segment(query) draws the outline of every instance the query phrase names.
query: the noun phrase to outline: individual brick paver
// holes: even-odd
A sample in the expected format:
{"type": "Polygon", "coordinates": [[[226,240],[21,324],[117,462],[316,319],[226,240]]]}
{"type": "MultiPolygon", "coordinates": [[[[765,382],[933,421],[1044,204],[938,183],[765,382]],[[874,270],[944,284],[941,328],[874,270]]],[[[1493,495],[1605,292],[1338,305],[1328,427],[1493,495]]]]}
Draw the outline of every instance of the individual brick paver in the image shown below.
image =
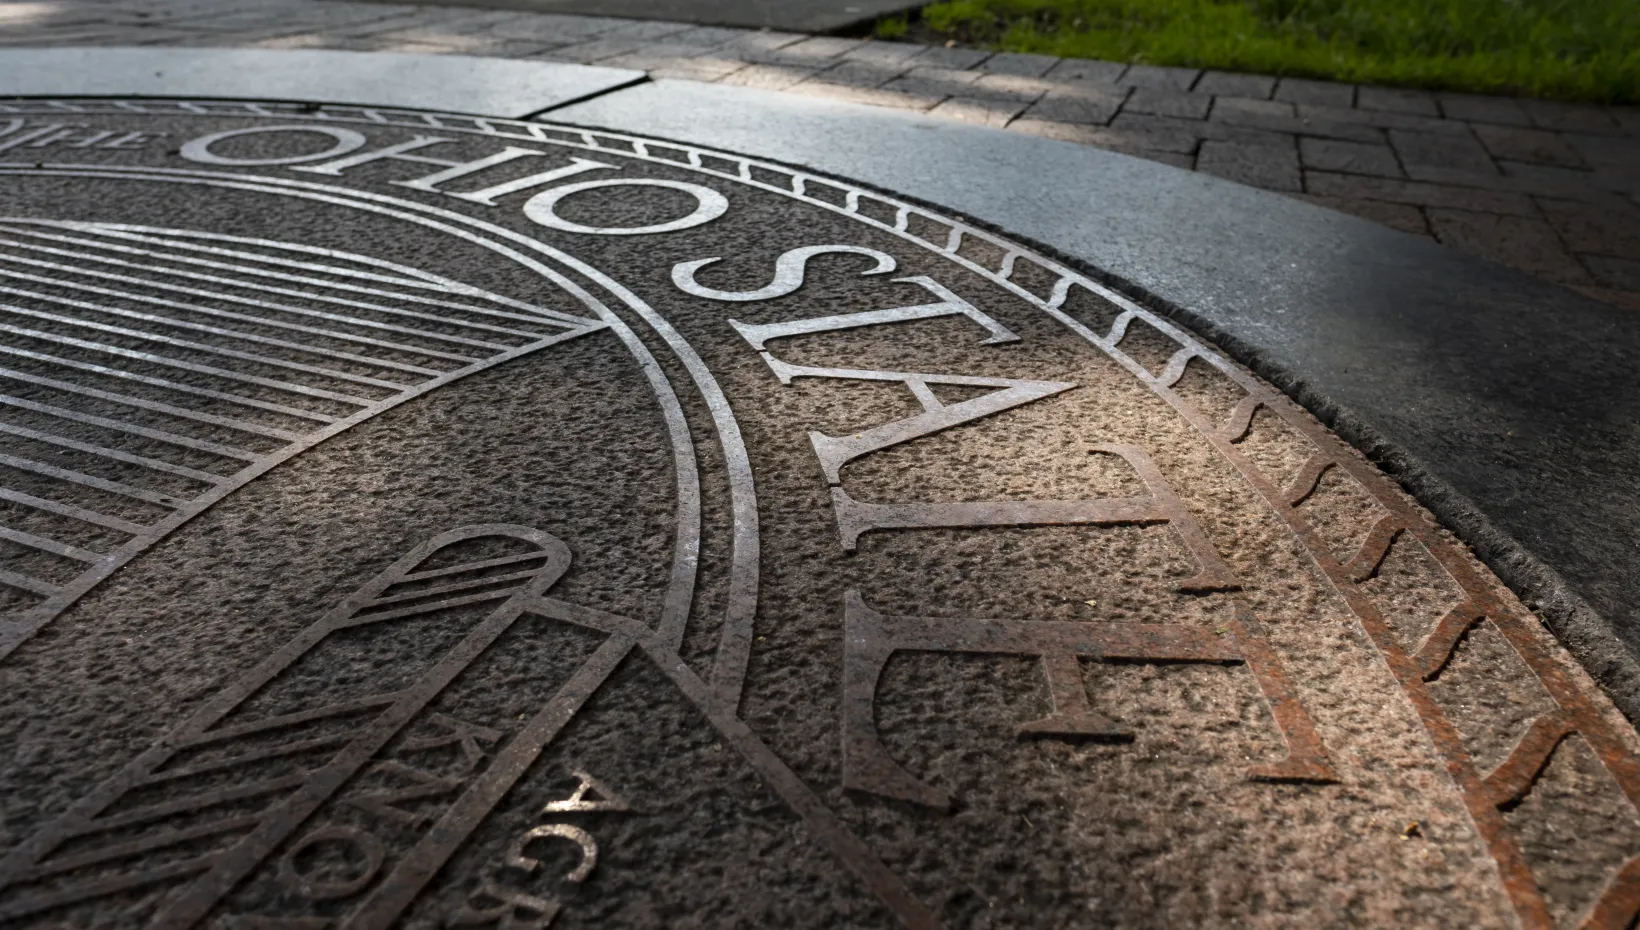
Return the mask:
{"type": "Polygon", "coordinates": [[[1394,178],[1405,177],[1394,151],[1387,145],[1372,144],[1320,138],[1302,137],[1298,140],[1303,164],[1307,169],[1394,178]]]}
{"type": "Polygon", "coordinates": [[[1209,71],[1204,73],[1192,89],[1198,93],[1239,98],[1266,99],[1270,97],[1276,85],[1276,78],[1260,75],[1209,71]]]}
{"type": "Polygon", "coordinates": [[[1486,149],[1474,136],[1468,133],[1447,132],[1435,133],[1419,130],[1389,129],[1387,133],[1390,144],[1402,163],[1480,173],[1499,173],[1486,149]]]}
{"type": "Polygon", "coordinates": [[[1212,98],[1206,95],[1185,93],[1148,87],[1136,87],[1128,99],[1126,109],[1133,112],[1163,116],[1202,119],[1206,117],[1212,103],[1212,98]]]}
{"type": "Polygon", "coordinates": [[[1528,216],[1515,216],[1448,208],[1432,208],[1427,211],[1432,228],[1441,239],[1498,261],[1564,284],[1591,284],[1593,279],[1580,263],[1559,246],[1559,239],[1550,223],[1528,216]]]}
{"type": "Polygon", "coordinates": [[[1299,192],[1303,189],[1298,157],[1290,141],[1283,146],[1253,146],[1213,140],[1204,140],[1197,155],[1196,169],[1226,179],[1270,190],[1286,192],[1299,192]]]}
{"type": "Polygon", "coordinates": [[[1364,86],[1313,80],[785,33],[613,18],[321,0],[34,0],[0,6],[0,46],[120,45],[354,49],[509,57],[629,67],[659,78],[696,80],[895,108],[1117,151],[1295,196],[1516,267],[1640,312],[1640,107],[1609,107],[1364,86]]]}
{"type": "Polygon", "coordinates": [[[1433,94],[1418,91],[1367,86],[1357,88],[1356,99],[1356,106],[1365,110],[1379,110],[1439,117],[1440,113],[1433,94]]]}
{"type": "Polygon", "coordinates": [[[1356,88],[1352,85],[1340,84],[1303,79],[1283,78],[1278,82],[1273,98],[1299,104],[1342,107],[1351,107],[1354,102],[1356,88]]]}

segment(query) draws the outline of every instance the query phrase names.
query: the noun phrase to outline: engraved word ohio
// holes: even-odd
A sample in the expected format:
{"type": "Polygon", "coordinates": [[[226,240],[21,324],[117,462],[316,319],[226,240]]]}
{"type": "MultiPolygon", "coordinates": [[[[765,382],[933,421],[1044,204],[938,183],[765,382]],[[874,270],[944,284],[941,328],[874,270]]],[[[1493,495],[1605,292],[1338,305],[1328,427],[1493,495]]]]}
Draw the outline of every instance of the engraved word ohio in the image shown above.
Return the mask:
{"type": "MultiPolygon", "coordinates": [[[[1269,864],[1291,857],[1407,923],[1626,926],[1640,910],[1640,850],[1627,840],[1574,846],[1576,881],[1535,846],[1561,767],[1605,787],[1610,818],[1635,817],[1640,784],[1631,731],[1527,611],[1387,479],[1271,387],[1112,289],[1009,240],[896,198],[800,170],[678,144],[561,126],[358,108],[204,102],[38,101],[0,106],[0,381],[0,669],[21,696],[0,841],[0,920],[10,925],[295,928],[641,926],[726,907],[725,925],[1026,922],[1097,923],[1077,901],[1135,894],[1157,844],[1177,834],[1269,864]],[[1536,704],[1464,703],[1474,652],[1489,642],[1536,704]],[[95,670],[126,675],[136,644],[183,675],[108,701],[95,670]],[[1305,829],[1241,831],[1188,814],[1221,801],[1305,829]],[[1418,820],[1438,856],[1339,825],[1418,820]],[[1403,904],[1424,879],[1459,891],[1403,904]]],[[[1281,894],[1299,922],[1324,923],[1343,906],[1216,880],[1180,924],[1233,921],[1242,903],[1281,894]]]]}

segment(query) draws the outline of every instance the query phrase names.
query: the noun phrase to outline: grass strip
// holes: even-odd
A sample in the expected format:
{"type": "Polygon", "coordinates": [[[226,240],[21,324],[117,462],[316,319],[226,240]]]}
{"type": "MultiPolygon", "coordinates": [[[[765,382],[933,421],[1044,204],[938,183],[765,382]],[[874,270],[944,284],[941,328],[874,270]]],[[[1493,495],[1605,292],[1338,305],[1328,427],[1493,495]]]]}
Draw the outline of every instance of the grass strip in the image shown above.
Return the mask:
{"type": "Polygon", "coordinates": [[[1640,0],[944,0],[922,9],[919,20],[890,19],[877,24],[879,37],[947,40],[1009,51],[1314,78],[1351,82],[1611,103],[1640,103],[1640,0]]]}

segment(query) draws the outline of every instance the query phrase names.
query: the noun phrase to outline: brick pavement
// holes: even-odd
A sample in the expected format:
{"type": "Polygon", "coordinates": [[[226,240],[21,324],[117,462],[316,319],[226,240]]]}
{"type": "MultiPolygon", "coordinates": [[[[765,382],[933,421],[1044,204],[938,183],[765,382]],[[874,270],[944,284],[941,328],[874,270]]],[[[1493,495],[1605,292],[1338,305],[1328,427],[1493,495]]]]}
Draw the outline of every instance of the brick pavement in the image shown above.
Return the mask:
{"type": "Polygon", "coordinates": [[[349,49],[484,55],[606,65],[644,70],[654,77],[713,82],[899,108],[1114,150],[1303,198],[1512,266],[1640,312],[1640,107],[1604,107],[1394,89],[1240,74],[649,21],[317,0],[0,0],[0,46],[117,44],[349,49]]]}

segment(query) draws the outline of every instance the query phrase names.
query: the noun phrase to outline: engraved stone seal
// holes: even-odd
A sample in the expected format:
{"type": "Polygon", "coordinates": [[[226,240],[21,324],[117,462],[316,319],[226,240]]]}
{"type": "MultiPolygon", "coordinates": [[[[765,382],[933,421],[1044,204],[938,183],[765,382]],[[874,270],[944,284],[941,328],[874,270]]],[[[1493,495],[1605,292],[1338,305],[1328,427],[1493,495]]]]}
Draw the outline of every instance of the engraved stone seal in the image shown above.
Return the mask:
{"type": "Polygon", "coordinates": [[[551,124],[353,107],[177,101],[40,100],[0,110],[0,826],[0,922],[9,927],[302,928],[1265,926],[1627,927],[1640,911],[1640,739],[1535,617],[1401,489],[1279,391],[1097,276],[937,210],[811,172],[687,145],[551,124]]]}

